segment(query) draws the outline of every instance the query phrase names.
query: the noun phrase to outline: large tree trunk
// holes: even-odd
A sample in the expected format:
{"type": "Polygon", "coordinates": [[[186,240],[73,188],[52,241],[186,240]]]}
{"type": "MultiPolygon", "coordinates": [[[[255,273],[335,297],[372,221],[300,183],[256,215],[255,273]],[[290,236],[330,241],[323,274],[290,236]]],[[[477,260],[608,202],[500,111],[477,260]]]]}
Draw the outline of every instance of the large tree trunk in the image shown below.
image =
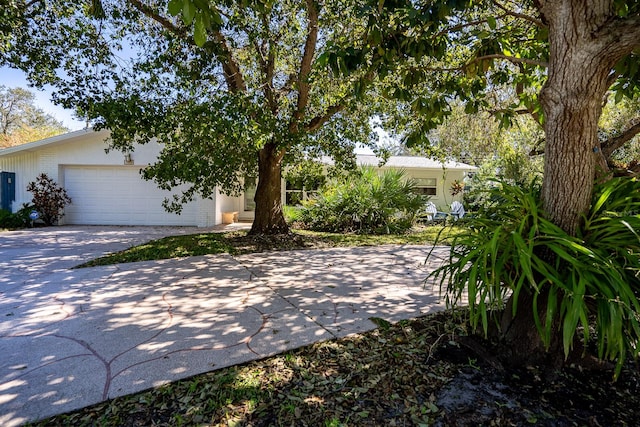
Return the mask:
{"type": "MultiPolygon", "coordinates": [[[[547,348],[542,340],[535,324],[533,313],[534,295],[526,290],[520,293],[518,300],[518,308],[517,315],[513,318],[512,311],[514,302],[513,297],[509,299],[501,319],[501,329],[503,342],[507,343],[508,351],[506,359],[512,366],[522,366],[531,365],[546,366],[554,369],[562,366],[564,359],[561,337],[558,331],[558,324],[555,320],[552,325],[550,341],[547,348]]],[[[545,319],[548,297],[548,290],[544,289],[538,297],[538,314],[540,319],[545,319]]]]}
{"type": "Polygon", "coordinates": [[[281,182],[281,168],[284,151],[277,148],[276,144],[267,144],[264,148],[259,151],[259,168],[258,183],[254,199],[256,204],[255,213],[255,217],[249,234],[284,234],[289,232],[288,226],[284,218],[282,207],[281,182]]]}
{"type": "MultiPolygon", "coordinates": [[[[597,129],[604,96],[610,85],[609,74],[618,57],[608,51],[605,41],[594,38],[594,29],[602,26],[606,9],[602,7],[606,2],[587,2],[567,0],[537,1],[549,29],[549,43],[550,47],[548,77],[540,97],[545,117],[544,127],[546,138],[544,173],[542,195],[544,211],[549,219],[568,233],[574,236],[580,225],[581,217],[589,208],[598,165],[601,165],[597,129]]],[[[510,300],[502,322],[504,338],[513,352],[513,360],[517,363],[550,363],[557,366],[564,358],[559,327],[555,319],[549,348],[547,353],[538,334],[533,318],[532,295],[521,295],[516,316],[511,318],[510,300]]],[[[538,300],[541,315],[546,309],[547,291],[543,290],[538,300]]],[[[550,253],[540,255],[550,257],[550,253]]]]}
{"type": "Polygon", "coordinates": [[[597,135],[598,123],[602,110],[603,99],[608,87],[608,75],[612,67],[602,58],[589,53],[584,41],[577,38],[575,29],[559,29],[553,32],[550,27],[550,62],[548,78],[540,97],[545,115],[545,131],[546,139],[543,186],[542,193],[543,205],[549,219],[570,234],[575,234],[580,222],[580,216],[587,211],[591,199],[598,158],[602,156],[597,135]]]}
{"type": "Polygon", "coordinates": [[[543,189],[542,194],[544,208],[550,220],[570,234],[575,234],[580,222],[580,217],[589,207],[596,174],[609,172],[597,169],[607,167],[600,149],[597,133],[598,122],[601,115],[604,97],[613,82],[612,70],[617,61],[630,52],[637,41],[635,36],[623,41],[629,34],[620,34],[611,0],[535,0],[549,30],[549,59],[548,78],[539,97],[546,117],[544,126],[546,139],[543,189]]]}

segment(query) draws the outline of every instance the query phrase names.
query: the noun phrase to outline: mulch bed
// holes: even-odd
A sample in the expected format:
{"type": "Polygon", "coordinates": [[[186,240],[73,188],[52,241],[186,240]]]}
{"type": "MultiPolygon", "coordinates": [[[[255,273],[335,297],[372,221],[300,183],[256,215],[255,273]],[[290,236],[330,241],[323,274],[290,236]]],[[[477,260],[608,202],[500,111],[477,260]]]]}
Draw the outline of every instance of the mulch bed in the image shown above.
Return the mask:
{"type": "Polygon", "coordinates": [[[572,366],[551,376],[534,366],[513,368],[500,365],[491,355],[493,345],[478,338],[472,339],[484,349],[480,352],[465,343],[468,338],[467,330],[450,311],[393,324],[377,319],[378,329],[367,333],[315,344],[269,358],[201,375],[138,394],[117,399],[44,421],[41,425],[161,426],[176,425],[247,426],[472,426],[480,425],[511,426],[533,425],[544,426],[612,426],[637,425],[640,419],[640,374],[634,361],[628,363],[615,383],[612,371],[588,371],[572,366]]]}

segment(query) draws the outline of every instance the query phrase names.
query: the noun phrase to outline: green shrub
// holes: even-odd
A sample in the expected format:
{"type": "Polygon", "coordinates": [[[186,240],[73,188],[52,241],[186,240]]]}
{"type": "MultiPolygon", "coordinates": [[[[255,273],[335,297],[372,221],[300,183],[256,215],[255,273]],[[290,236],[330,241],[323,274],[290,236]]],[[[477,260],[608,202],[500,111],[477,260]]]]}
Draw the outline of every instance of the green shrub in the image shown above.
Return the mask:
{"type": "Polygon", "coordinates": [[[0,228],[4,229],[11,228],[15,228],[11,225],[11,221],[13,214],[9,211],[4,209],[0,209],[0,228]]]}
{"type": "Polygon", "coordinates": [[[400,232],[408,229],[414,224],[418,211],[424,207],[425,200],[422,196],[415,194],[415,182],[406,178],[404,171],[388,170],[379,175],[374,168],[360,168],[356,173],[337,179],[326,186],[315,199],[304,202],[300,213],[300,220],[309,228],[320,231],[341,232],[380,233],[400,232]]]}
{"type": "Polygon", "coordinates": [[[286,221],[289,223],[299,222],[300,221],[302,216],[301,213],[301,208],[298,206],[294,206],[287,205],[283,206],[283,213],[286,221]]]}
{"type": "Polygon", "coordinates": [[[0,209],[0,229],[17,229],[26,227],[30,224],[29,214],[31,207],[25,205],[21,210],[16,213],[13,213],[7,210],[0,209]],[[30,210],[26,210],[27,207],[30,210]]]}
{"type": "Polygon", "coordinates": [[[491,203],[491,200],[486,200],[491,194],[488,189],[497,185],[496,178],[503,182],[525,188],[535,179],[542,179],[542,160],[532,158],[526,153],[521,150],[504,150],[497,159],[490,160],[481,165],[478,170],[474,172],[473,176],[466,184],[465,190],[463,194],[464,205],[470,211],[476,212],[484,203],[491,203]]]}
{"type": "Polygon", "coordinates": [[[640,181],[619,177],[596,187],[591,208],[577,236],[571,236],[545,218],[541,208],[538,186],[533,185],[526,189],[504,183],[490,190],[488,199],[496,202],[486,205],[470,223],[470,232],[454,239],[448,264],[430,274],[447,287],[448,303],[455,305],[469,299],[472,326],[482,325],[486,335],[490,319],[498,320],[507,297],[511,296],[513,314],[517,313],[519,296],[524,292],[532,293],[535,322],[543,342],[549,347],[554,325],[558,325],[564,351],[568,355],[580,330],[585,343],[590,341],[590,321],[594,322],[599,358],[617,361],[617,376],[627,355],[638,356],[640,349],[637,344],[640,337],[640,305],[638,298],[640,282],[640,181]],[[545,306],[547,311],[540,317],[536,308],[545,306]],[[547,300],[538,301],[541,295],[547,300]]]}

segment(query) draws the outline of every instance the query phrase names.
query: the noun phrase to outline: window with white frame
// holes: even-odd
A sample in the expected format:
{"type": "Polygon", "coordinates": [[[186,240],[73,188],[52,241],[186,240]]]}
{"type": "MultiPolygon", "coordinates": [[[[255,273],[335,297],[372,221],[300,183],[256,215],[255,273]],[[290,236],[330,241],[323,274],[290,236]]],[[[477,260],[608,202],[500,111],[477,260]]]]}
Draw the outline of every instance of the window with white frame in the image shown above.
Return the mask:
{"type": "Polygon", "coordinates": [[[437,196],[437,178],[415,178],[414,180],[416,183],[416,193],[422,195],[433,196],[437,196]]]}
{"type": "Polygon", "coordinates": [[[303,179],[290,179],[286,181],[286,199],[285,201],[286,205],[299,205],[303,200],[307,200],[316,196],[319,188],[321,184],[320,180],[306,180],[309,182],[304,182],[303,179]]]}

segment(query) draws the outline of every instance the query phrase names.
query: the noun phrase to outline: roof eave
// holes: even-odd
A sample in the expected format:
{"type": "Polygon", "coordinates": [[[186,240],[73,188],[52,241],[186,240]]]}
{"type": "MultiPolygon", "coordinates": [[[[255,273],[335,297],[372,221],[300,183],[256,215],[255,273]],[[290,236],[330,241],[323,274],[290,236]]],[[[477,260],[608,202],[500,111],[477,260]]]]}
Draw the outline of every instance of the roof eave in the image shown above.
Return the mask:
{"type": "Polygon", "coordinates": [[[0,150],[0,157],[38,150],[46,146],[54,146],[69,142],[74,139],[89,134],[103,134],[108,135],[109,131],[107,130],[95,131],[91,128],[87,128],[75,131],[74,131],[44,139],[3,149],[0,150]]]}

